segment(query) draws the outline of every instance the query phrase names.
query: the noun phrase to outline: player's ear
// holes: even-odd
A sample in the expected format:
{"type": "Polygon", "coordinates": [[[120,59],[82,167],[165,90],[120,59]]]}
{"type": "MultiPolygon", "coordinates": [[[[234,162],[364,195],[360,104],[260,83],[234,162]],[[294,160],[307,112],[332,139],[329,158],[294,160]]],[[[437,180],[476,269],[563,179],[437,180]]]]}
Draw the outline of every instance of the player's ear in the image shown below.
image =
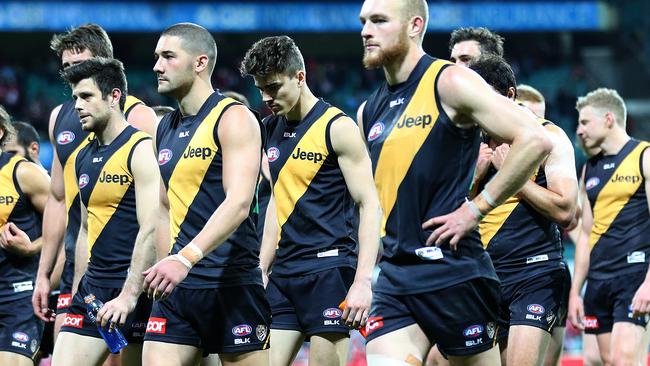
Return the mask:
{"type": "Polygon", "coordinates": [[[506,95],[508,99],[515,100],[516,98],[516,89],[513,87],[509,87],[506,95]]]}
{"type": "Polygon", "coordinates": [[[197,56],[195,60],[195,70],[198,74],[199,73],[208,68],[208,64],[209,60],[208,56],[204,54],[197,56]]]}
{"type": "Polygon", "coordinates": [[[119,106],[121,97],[122,96],[122,92],[121,90],[117,88],[113,88],[111,92],[111,107],[119,106]]]}
{"type": "Polygon", "coordinates": [[[424,32],[426,25],[422,16],[416,15],[409,20],[408,27],[408,34],[410,38],[415,38],[419,36],[424,32]]]}
{"type": "Polygon", "coordinates": [[[616,123],[615,117],[614,117],[613,113],[608,111],[608,112],[605,113],[605,117],[606,127],[608,128],[612,128],[616,123]]]}
{"type": "Polygon", "coordinates": [[[306,83],[306,74],[304,70],[300,70],[296,72],[296,77],[298,84],[298,86],[301,87],[306,83]]]}

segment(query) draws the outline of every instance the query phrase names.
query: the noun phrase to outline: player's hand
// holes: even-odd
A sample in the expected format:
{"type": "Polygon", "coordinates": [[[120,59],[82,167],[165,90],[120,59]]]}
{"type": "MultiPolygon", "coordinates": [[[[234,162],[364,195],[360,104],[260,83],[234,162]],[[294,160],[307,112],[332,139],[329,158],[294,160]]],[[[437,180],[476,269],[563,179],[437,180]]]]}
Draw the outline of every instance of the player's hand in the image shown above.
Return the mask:
{"type": "Polygon", "coordinates": [[[475,171],[475,175],[474,180],[481,180],[486,174],[490,166],[493,154],[494,154],[493,150],[485,143],[481,143],[480,146],[475,171]]]}
{"type": "Polygon", "coordinates": [[[154,300],[161,300],[169,296],[175,287],[187,277],[189,270],[185,265],[173,256],[168,256],[161,260],[142,274],[145,276],[144,283],[144,290],[147,294],[148,297],[154,300]]]}
{"type": "Polygon", "coordinates": [[[343,312],[341,319],[346,325],[354,329],[358,329],[366,324],[372,300],[371,279],[369,278],[362,280],[355,280],[349,290],[345,300],[339,307],[343,312]]]}
{"type": "Polygon", "coordinates": [[[500,170],[502,166],[504,161],[506,158],[509,151],[509,145],[507,144],[500,144],[502,145],[497,146],[491,159],[492,165],[494,165],[497,170],[500,170]]]}
{"type": "Polygon", "coordinates": [[[31,256],[37,254],[33,249],[31,241],[26,233],[18,228],[13,222],[8,222],[4,227],[0,235],[0,247],[5,250],[16,255],[27,256],[31,256]]]}
{"type": "Polygon", "coordinates": [[[479,219],[472,211],[465,202],[461,207],[449,214],[432,218],[423,223],[422,229],[432,229],[437,227],[429,237],[426,242],[427,246],[435,245],[439,247],[443,244],[448,241],[453,252],[457,249],[457,245],[461,238],[474,229],[479,224],[479,219]]]}
{"type": "Polygon", "coordinates": [[[633,298],[632,303],[633,317],[643,316],[650,313],[650,283],[646,279],[637,290],[633,298]]]}
{"type": "Polygon", "coordinates": [[[262,270],[262,279],[264,288],[266,289],[269,281],[269,275],[267,271],[263,269],[262,270]]]}
{"type": "Polygon", "coordinates": [[[120,294],[118,297],[105,303],[97,313],[97,323],[102,327],[109,325],[109,331],[112,331],[115,327],[117,325],[121,327],[125,324],[127,316],[134,310],[137,303],[138,295],[134,296],[125,294],[120,294]]]}
{"type": "Polygon", "coordinates": [[[35,282],[35,286],[32,297],[32,302],[33,310],[36,316],[40,319],[46,322],[50,322],[55,320],[56,316],[55,311],[49,308],[50,280],[45,276],[38,275],[35,282]]]}
{"type": "Polygon", "coordinates": [[[583,300],[581,296],[576,294],[571,294],[569,297],[568,318],[571,323],[575,328],[580,330],[584,330],[584,326],[583,322],[584,316],[584,307],[583,300]]]}

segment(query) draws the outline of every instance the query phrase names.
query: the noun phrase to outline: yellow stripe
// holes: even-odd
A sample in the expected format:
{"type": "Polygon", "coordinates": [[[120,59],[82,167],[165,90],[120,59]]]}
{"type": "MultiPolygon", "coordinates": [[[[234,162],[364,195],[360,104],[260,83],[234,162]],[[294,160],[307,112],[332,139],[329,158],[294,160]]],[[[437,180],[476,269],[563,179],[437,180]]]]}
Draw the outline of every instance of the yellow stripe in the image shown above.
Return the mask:
{"type": "Polygon", "coordinates": [[[133,182],[133,176],[128,166],[128,158],[135,144],[149,136],[144,133],[139,131],[133,134],[106,162],[98,176],[88,201],[88,259],[90,261],[91,251],[98,237],[109,222],[130,186],[133,182]],[[104,173],[109,174],[126,175],[130,178],[127,184],[120,184],[105,182],[100,182],[99,178],[104,173]]]}
{"type": "MultiPolygon", "coordinates": [[[[278,225],[281,229],[295,208],[296,203],[305,193],[324,162],[328,155],[328,151],[326,143],[326,131],[329,121],[337,115],[343,113],[335,107],[330,107],[315,121],[300,140],[291,153],[280,171],[276,182],[273,188],[273,193],[275,197],[278,225]],[[319,163],[309,160],[295,159],[291,157],[299,149],[304,152],[313,152],[323,154],[323,160],[319,163]]],[[[277,235],[281,235],[279,229],[277,235]]]]}
{"type": "Polygon", "coordinates": [[[589,239],[590,248],[594,247],[602,235],[606,233],[611,224],[628,202],[643,182],[643,176],[641,173],[639,165],[641,155],[644,149],[650,145],[646,142],[642,142],[627,155],[619,165],[613,174],[612,178],[618,175],[637,177],[639,180],[635,183],[613,183],[611,177],[598,194],[593,209],[593,224],[589,239]]]}
{"type": "Polygon", "coordinates": [[[220,101],[200,123],[183,154],[187,153],[190,148],[209,148],[211,152],[211,159],[203,159],[200,157],[186,158],[180,157],[172,173],[168,183],[167,194],[170,206],[170,227],[171,236],[170,250],[176,241],[180,231],[180,227],[184,220],[189,210],[190,205],[194,200],[198,193],[210,165],[217,153],[218,148],[214,139],[213,131],[217,122],[226,106],[236,101],[230,98],[225,98],[220,101]]]}
{"type": "Polygon", "coordinates": [[[90,142],[94,137],[94,133],[90,133],[87,137],[85,137],[79,145],[68,157],[63,168],[63,174],[66,205],[66,210],[68,213],[72,205],[79,192],[75,171],[75,163],[78,152],[90,142]]]}
{"type": "Polygon", "coordinates": [[[494,209],[479,223],[479,230],[483,247],[487,248],[491,240],[497,233],[520,202],[519,198],[510,197],[507,201],[494,209]]]}
{"type": "MultiPolygon", "coordinates": [[[[380,152],[375,172],[375,180],[383,213],[381,229],[381,237],[385,236],[386,232],[385,228],[387,220],[396,202],[398,190],[411,165],[413,160],[436,123],[439,115],[439,111],[435,101],[435,80],[441,68],[450,63],[436,59],[423,75],[413,96],[403,113],[396,121],[395,125],[384,142],[380,152]],[[406,116],[423,116],[430,115],[432,122],[427,128],[416,127],[404,128],[397,128],[397,124],[401,122],[406,116]]],[[[365,121],[368,123],[373,121],[365,121]]]]}
{"type": "Polygon", "coordinates": [[[20,198],[20,195],[14,183],[13,177],[15,168],[18,163],[25,160],[25,159],[15,154],[0,170],[0,194],[3,200],[8,200],[13,199],[13,201],[7,204],[6,203],[0,204],[0,230],[6,224],[17,203],[20,198]]]}
{"type": "Polygon", "coordinates": [[[127,113],[134,105],[140,103],[144,104],[141,100],[136,97],[129,95],[127,95],[123,109],[123,113],[127,113]]]}

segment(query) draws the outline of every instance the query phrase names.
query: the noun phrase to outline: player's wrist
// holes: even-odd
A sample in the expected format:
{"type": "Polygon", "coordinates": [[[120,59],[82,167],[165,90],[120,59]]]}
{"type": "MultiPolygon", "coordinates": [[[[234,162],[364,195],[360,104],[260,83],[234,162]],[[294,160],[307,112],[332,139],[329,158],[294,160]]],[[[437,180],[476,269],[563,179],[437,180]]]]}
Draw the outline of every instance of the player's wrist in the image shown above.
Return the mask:
{"type": "Polygon", "coordinates": [[[476,220],[480,222],[485,216],[481,211],[475,200],[466,200],[465,204],[471,212],[475,218],[476,220]]]}
{"type": "Polygon", "coordinates": [[[204,256],[202,249],[198,247],[195,243],[191,242],[180,250],[177,254],[188,262],[183,262],[187,267],[187,263],[191,264],[189,267],[190,269],[200,261],[204,256]]]}

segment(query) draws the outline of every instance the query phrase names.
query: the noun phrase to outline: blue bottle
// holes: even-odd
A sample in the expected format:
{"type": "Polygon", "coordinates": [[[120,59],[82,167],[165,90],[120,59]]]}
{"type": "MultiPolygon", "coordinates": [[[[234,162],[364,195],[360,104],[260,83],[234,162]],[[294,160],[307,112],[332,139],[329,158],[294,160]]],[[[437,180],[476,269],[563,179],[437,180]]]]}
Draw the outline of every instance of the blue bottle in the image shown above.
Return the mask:
{"type": "Polygon", "coordinates": [[[125,347],[128,343],[117,327],[109,332],[108,329],[102,327],[97,323],[96,318],[97,313],[104,304],[92,294],[89,294],[83,299],[87,305],[87,315],[97,326],[98,330],[108,347],[111,353],[119,353],[121,349],[125,347]]]}

